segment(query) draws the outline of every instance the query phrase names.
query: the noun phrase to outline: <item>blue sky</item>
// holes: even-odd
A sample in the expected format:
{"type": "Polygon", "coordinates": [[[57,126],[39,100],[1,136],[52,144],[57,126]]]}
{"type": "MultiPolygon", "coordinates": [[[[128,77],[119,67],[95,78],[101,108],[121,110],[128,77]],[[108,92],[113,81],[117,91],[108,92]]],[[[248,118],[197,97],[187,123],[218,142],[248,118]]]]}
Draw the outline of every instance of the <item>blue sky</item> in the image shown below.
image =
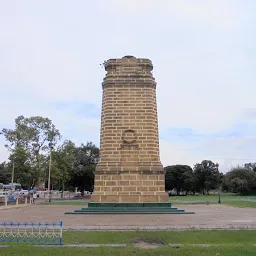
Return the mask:
{"type": "MultiPolygon", "coordinates": [[[[65,138],[73,140],[78,144],[89,140],[99,144],[101,98],[101,83],[106,71],[99,65],[105,60],[130,55],[152,59],[154,66],[154,75],[158,84],[157,91],[159,122],[161,159],[164,165],[175,164],[187,164],[192,165],[204,159],[211,159],[219,163],[221,171],[226,172],[231,166],[251,161],[256,161],[256,122],[255,81],[256,51],[255,44],[256,18],[254,14],[256,7],[256,1],[224,0],[98,0],[93,1],[73,0],[38,1],[28,0],[18,0],[0,2],[0,78],[1,98],[0,127],[13,128],[15,118],[19,115],[29,116],[39,115],[51,118],[65,138]]],[[[0,137],[0,161],[7,160],[8,153],[4,147],[4,140],[0,137]]]]}

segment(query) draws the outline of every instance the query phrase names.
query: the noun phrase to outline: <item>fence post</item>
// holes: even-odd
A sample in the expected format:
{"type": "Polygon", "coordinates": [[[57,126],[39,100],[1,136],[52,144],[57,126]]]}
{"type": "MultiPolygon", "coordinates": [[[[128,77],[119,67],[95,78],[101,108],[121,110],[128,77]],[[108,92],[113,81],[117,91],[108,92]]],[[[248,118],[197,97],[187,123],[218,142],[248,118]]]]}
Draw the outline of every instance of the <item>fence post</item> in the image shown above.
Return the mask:
{"type": "Polygon", "coordinates": [[[60,221],[60,246],[62,246],[62,231],[63,223],[64,222],[60,221]]]}
{"type": "Polygon", "coordinates": [[[25,196],[25,205],[27,205],[27,196],[25,196]]]}
{"type": "Polygon", "coordinates": [[[5,207],[7,207],[8,203],[8,197],[6,195],[5,200],[5,207]]]}
{"type": "Polygon", "coordinates": [[[16,205],[18,205],[19,204],[18,199],[17,197],[16,199],[16,205]]]}

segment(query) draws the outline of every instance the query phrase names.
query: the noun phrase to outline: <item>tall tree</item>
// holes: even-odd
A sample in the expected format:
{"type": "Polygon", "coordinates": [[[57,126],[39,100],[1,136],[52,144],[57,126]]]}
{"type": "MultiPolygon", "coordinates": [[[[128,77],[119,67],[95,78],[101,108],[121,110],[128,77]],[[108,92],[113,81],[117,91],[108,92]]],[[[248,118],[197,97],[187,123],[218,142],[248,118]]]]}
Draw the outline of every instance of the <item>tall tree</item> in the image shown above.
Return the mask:
{"type": "Polygon", "coordinates": [[[5,184],[10,183],[11,175],[11,169],[9,168],[7,163],[5,162],[4,162],[0,164],[0,183],[1,183],[5,184]]]}
{"type": "Polygon", "coordinates": [[[31,156],[30,154],[23,146],[19,145],[20,146],[16,146],[16,147],[10,155],[9,158],[10,162],[8,163],[9,169],[13,168],[13,163],[15,166],[14,180],[18,183],[22,184],[22,187],[27,189],[31,187],[33,184],[34,179],[34,175],[33,171],[31,167],[31,156]]]}
{"type": "MultiPolygon", "coordinates": [[[[9,129],[3,128],[2,132],[5,137],[7,142],[6,146],[15,157],[14,151],[18,147],[22,147],[30,156],[30,164],[33,171],[33,186],[39,183],[41,186],[45,179],[45,174],[44,167],[50,147],[55,146],[57,142],[60,138],[60,134],[50,119],[38,116],[31,117],[27,118],[23,116],[20,116],[15,119],[15,129],[9,129]]],[[[16,163],[16,158],[12,160],[16,163]]]]}
{"type": "Polygon", "coordinates": [[[59,189],[63,191],[65,190],[65,186],[71,179],[74,172],[74,168],[75,160],[76,148],[74,143],[68,140],[65,140],[63,144],[58,147],[57,150],[52,153],[53,165],[52,163],[53,169],[53,173],[52,178],[56,181],[54,182],[60,184],[59,189]]]}
{"type": "Polygon", "coordinates": [[[87,142],[86,146],[83,144],[75,150],[75,155],[74,170],[70,184],[71,185],[75,187],[78,187],[79,190],[93,191],[94,183],[94,175],[95,169],[99,159],[99,148],[95,146],[92,142],[87,142]]]}
{"type": "Polygon", "coordinates": [[[194,176],[195,186],[196,192],[200,192],[204,194],[209,192],[212,189],[216,189],[220,185],[221,177],[220,173],[218,169],[218,164],[215,163],[209,160],[204,160],[200,163],[197,163],[194,167],[193,174],[194,172],[194,176]]]}
{"type": "Polygon", "coordinates": [[[171,165],[173,166],[168,166],[164,168],[165,170],[165,188],[166,190],[170,190],[175,189],[177,193],[178,196],[182,190],[188,192],[190,189],[191,191],[192,173],[192,169],[190,166],[184,165],[171,165]]]}
{"type": "Polygon", "coordinates": [[[246,168],[244,167],[238,166],[236,167],[231,169],[231,171],[227,172],[224,178],[224,183],[230,192],[233,192],[242,194],[246,194],[254,190],[256,190],[256,173],[251,169],[246,168]]]}
{"type": "Polygon", "coordinates": [[[245,162],[244,167],[250,170],[254,170],[252,171],[256,172],[256,163],[246,163],[245,162]]]}

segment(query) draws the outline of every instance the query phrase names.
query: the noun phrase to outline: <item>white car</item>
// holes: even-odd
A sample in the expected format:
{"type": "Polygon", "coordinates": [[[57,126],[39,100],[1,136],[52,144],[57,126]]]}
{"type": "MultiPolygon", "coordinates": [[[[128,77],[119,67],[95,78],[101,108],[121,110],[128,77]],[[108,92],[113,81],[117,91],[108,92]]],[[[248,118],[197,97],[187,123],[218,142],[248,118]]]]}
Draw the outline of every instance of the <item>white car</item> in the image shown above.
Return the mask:
{"type": "Polygon", "coordinates": [[[11,194],[7,191],[0,191],[0,196],[2,197],[9,196],[11,194]]]}
{"type": "Polygon", "coordinates": [[[6,191],[1,191],[0,194],[0,196],[9,196],[10,194],[10,192],[6,191]]]}
{"type": "Polygon", "coordinates": [[[23,190],[19,191],[19,194],[22,195],[28,195],[28,190],[23,190]]]}

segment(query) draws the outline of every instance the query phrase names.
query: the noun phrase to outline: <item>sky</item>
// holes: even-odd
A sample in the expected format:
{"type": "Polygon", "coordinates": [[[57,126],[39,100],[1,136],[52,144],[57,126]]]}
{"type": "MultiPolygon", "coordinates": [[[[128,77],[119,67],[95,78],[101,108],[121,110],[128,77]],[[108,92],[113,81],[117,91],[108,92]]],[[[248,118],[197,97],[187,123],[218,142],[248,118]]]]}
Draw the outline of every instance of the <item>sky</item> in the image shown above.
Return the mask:
{"type": "MultiPolygon", "coordinates": [[[[49,117],[60,131],[64,139],[70,139],[78,145],[92,140],[99,147],[100,118],[102,89],[101,84],[106,72],[100,64],[111,58],[120,58],[126,55],[152,59],[154,67],[153,74],[157,82],[157,96],[161,160],[164,166],[175,164],[187,164],[191,166],[206,159],[219,163],[221,171],[225,173],[233,166],[256,161],[256,103],[255,99],[256,63],[256,18],[254,14],[256,9],[256,1],[252,0],[107,0],[46,0],[42,1],[26,0],[0,1],[0,128],[14,128],[14,119],[20,115],[49,117]]],[[[0,162],[8,160],[8,152],[4,146],[4,138],[0,136],[0,162]]]]}

